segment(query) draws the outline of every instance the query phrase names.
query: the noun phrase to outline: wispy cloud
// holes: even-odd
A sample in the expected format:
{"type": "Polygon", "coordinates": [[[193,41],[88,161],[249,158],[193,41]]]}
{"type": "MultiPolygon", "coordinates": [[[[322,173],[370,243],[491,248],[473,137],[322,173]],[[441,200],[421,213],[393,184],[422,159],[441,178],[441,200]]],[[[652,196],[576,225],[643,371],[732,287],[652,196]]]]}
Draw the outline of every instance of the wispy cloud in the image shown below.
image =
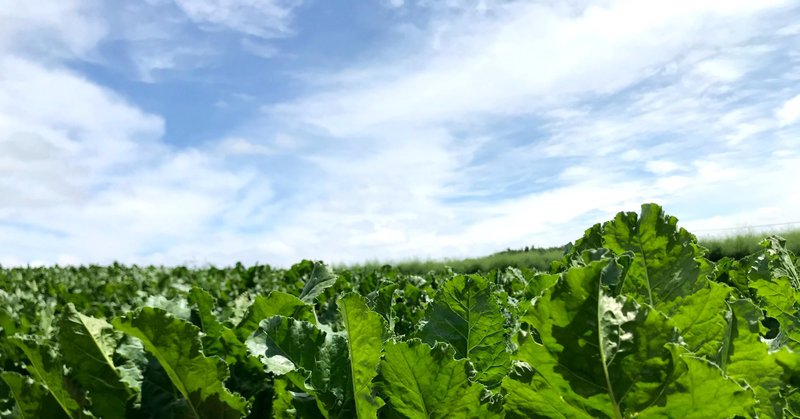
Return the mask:
{"type": "Polygon", "coordinates": [[[109,29],[102,17],[102,9],[98,7],[98,2],[91,0],[66,0],[54,2],[22,2],[18,3],[6,2],[0,4],[0,18],[3,23],[0,27],[0,50],[13,51],[18,54],[35,55],[44,59],[60,59],[87,55],[107,33],[109,29]]]}
{"type": "Polygon", "coordinates": [[[283,36],[291,32],[292,11],[301,4],[302,0],[174,0],[190,19],[198,24],[213,28],[232,30],[259,37],[268,38],[283,36]]]}
{"type": "Polygon", "coordinates": [[[783,103],[777,110],[775,114],[781,126],[787,126],[800,121],[800,95],[797,95],[783,103]]]}

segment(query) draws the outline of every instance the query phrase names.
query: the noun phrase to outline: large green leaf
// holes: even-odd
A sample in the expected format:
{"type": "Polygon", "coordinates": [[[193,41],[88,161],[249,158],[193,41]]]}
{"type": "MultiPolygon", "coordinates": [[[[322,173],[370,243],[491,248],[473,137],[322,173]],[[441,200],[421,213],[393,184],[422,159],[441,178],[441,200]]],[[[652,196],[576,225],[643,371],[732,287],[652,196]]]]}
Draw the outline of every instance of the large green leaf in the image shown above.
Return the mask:
{"type": "Polygon", "coordinates": [[[284,316],[274,316],[261,321],[258,329],[247,339],[246,344],[250,352],[259,358],[266,366],[269,372],[278,375],[284,375],[299,368],[309,372],[314,370],[317,358],[321,347],[325,344],[326,334],[311,323],[284,316]]]}
{"type": "Polygon", "coordinates": [[[264,400],[272,397],[270,381],[261,362],[255,357],[250,354],[244,342],[234,331],[220,322],[212,311],[216,302],[211,294],[195,286],[190,293],[189,299],[194,306],[191,317],[204,333],[202,339],[204,354],[208,356],[219,356],[225,361],[230,370],[231,377],[226,381],[226,385],[232,390],[237,392],[251,402],[251,415],[256,417],[266,415],[270,404],[264,400]]]}
{"type": "Polygon", "coordinates": [[[782,379],[783,371],[774,354],[770,353],[768,345],[760,338],[764,328],[761,324],[763,317],[762,310],[757,307],[749,300],[737,300],[730,303],[731,309],[730,326],[724,342],[720,365],[725,373],[730,377],[741,381],[753,389],[758,400],[757,411],[759,417],[770,417],[777,418],[782,417],[785,402],[781,399],[781,392],[784,388],[784,383],[782,379]]]}
{"type": "Polygon", "coordinates": [[[86,404],[84,399],[80,405],[78,400],[83,399],[83,395],[79,393],[78,389],[71,385],[64,375],[62,360],[57,355],[51,346],[31,338],[16,337],[9,339],[25,353],[29,363],[26,368],[33,378],[49,392],[58,404],[63,412],[71,418],[82,417],[82,405],[86,404]]]}
{"type": "MultiPolygon", "coordinates": [[[[562,396],[562,389],[569,388],[569,382],[561,376],[547,373],[543,374],[526,362],[522,361],[515,361],[511,374],[505,377],[502,383],[502,387],[506,394],[504,408],[507,418],[575,418],[588,419],[596,417],[588,413],[586,409],[562,396]]],[[[523,339],[516,357],[521,360],[533,360],[537,358],[538,351],[533,340],[523,339]]]]}
{"type": "Polygon", "coordinates": [[[779,236],[771,236],[758,243],[763,250],[754,257],[750,256],[751,266],[748,272],[748,276],[750,280],[761,279],[769,279],[786,278],[795,290],[800,290],[800,275],[793,259],[793,255],[786,247],[786,240],[779,236]]]}
{"type": "Polygon", "coordinates": [[[204,333],[209,336],[218,336],[222,331],[224,327],[217,317],[214,314],[214,308],[216,304],[216,300],[209,292],[198,287],[194,286],[189,293],[188,298],[189,302],[195,307],[191,312],[191,318],[193,323],[197,324],[204,333]]]}
{"type": "Polygon", "coordinates": [[[710,267],[701,261],[704,251],[697,246],[695,237],[684,229],[677,227],[677,218],[665,214],[660,206],[653,204],[644,204],[640,216],[632,212],[618,214],[615,219],[604,224],[602,229],[603,247],[608,248],[618,255],[629,251],[633,253],[634,257],[622,287],[626,294],[644,297],[643,301],[669,314],[669,310],[665,306],[677,298],[690,295],[705,285],[704,275],[710,273],[710,267]]]}
{"type": "Polygon", "coordinates": [[[246,340],[258,327],[261,321],[277,315],[293,318],[313,323],[316,323],[316,318],[314,313],[313,306],[307,304],[295,296],[281,292],[274,291],[265,297],[260,295],[256,297],[245,313],[242,319],[235,328],[236,333],[242,341],[246,340]]]}
{"type": "Polygon", "coordinates": [[[63,314],[60,323],[59,340],[63,362],[70,368],[70,377],[74,378],[84,391],[88,391],[91,397],[90,410],[96,415],[102,417],[114,417],[125,412],[128,404],[136,395],[134,389],[130,388],[122,381],[124,372],[119,371],[113,361],[115,351],[122,338],[122,334],[114,330],[112,326],[104,320],[86,316],[76,311],[73,305],[69,304],[63,314]]]}
{"type": "Polygon", "coordinates": [[[308,322],[282,316],[275,316],[261,322],[260,326],[247,341],[250,352],[259,356],[270,371],[281,376],[297,371],[303,376],[310,376],[309,389],[319,401],[326,417],[355,417],[363,418],[376,417],[378,408],[382,405],[382,401],[373,395],[372,383],[381,355],[381,348],[385,332],[385,323],[380,315],[368,309],[362,297],[351,293],[339,301],[344,328],[343,334],[328,334],[308,322]]]}
{"type": "Polygon", "coordinates": [[[248,350],[260,358],[270,372],[287,377],[293,384],[310,393],[318,400],[318,406],[325,417],[352,417],[356,415],[352,376],[348,356],[348,343],[343,335],[329,335],[311,323],[282,316],[274,316],[261,322],[260,326],[247,341],[248,350]]]}
{"type": "Polygon", "coordinates": [[[473,383],[469,380],[467,371],[468,367],[466,359],[454,360],[455,352],[451,346],[440,343],[433,347],[415,339],[405,342],[387,342],[384,347],[385,356],[381,363],[381,380],[379,386],[387,404],[385,408],[389,417],[423,418],[483,418],[495,416],[488,405],[480,403],[484,389],[483,385],[473,383]]]}
{"type": "Polygon", "coordinates": [[[339,306],[346,335],[349,355],[349,362],[357,415],[359,419],[376,417],[377,411],[384,403],[381,399],[373,395],[373,388],[372,381],[376,377],[384,338],[386,334],[385,320],[378,314],[368,308],[364,299],[356,294],[349,294],[339,300],[339,306]]]}
{"type": "Polygon", "coordinates": [[[781,395],[785,401],[784,414],[785,417],[800,417],[800,353],[792,351],[785,347],[774,353],[776,361],[784,370],[782,378],[785,385],[781,395]]]}
{"type": "Polygon", "coordinates": [[[732,289],[727,285],[708,281],[704,287],[698,290],[693,294],[683,297],[679,297],[679,304],[672,306],[670,316],[673,322],[680,331],[681,336],[688,349],[694,353],[703,356],[712,361],[718,362],[722,344],[728,331],[728,321],[731,315],[730,309],[726,303],[727,298],[731,295],[732,289]]]}
{"type": "Polygon", "coordinates": [[[445,282],[435,297],[434,302],[425,318],[427,322],[421,331],[420,336],[423,341],[431,345],[438,341],[449,343],[455,349],[457,358],[467,358],[474,363],[477,370],[477,380],[491,386],[498,384],[506,374],[510,365],[510,360],[505,333],[505,320],[496,301],[489,283],[486,279],[478,275],[457,276],[445,282]]]}
{"type": "Polygon", "coordinates": [[[399,285],[395,283],[388,282],[388,283],[379,284],[380,287],[371,292],[366,296],[369,307],[386,319],[388,330],[393,333],[395,329],[395,321],[396,315],[394,311],[395,295],[399,285]]]}
{"type": "MultiPolygon", "coordinates": [[[[618,283],[614,291],[630,296],[657,309],[671,318],[687,345],[695,352],[712,359],[719,353],[721,340],[726,330],[728,308],[725,304],[725,299],[732,290],[721,284],[712,284],[707,278],[714,270],[704,257],[705,251],[697,245],[696,237],[677,225],[677,218],[665,214],[660,206],[653,204],[644,204],[639,215],[633,212],[620,212],[613,220],[587,231],[588,238],[581,242],[581,248],[591,245],[601,245],[619,257],[623,255],[633,255],[623,280],[618,283]]],[[[586,252],[599,252],[584,248],[582,259],[587,262],[591,259],[586,252]]]]}
{"type": "Polygon", "coordinates": [[[776,339],[775,346],[786,345],[795,351],[800,351],[800,290],[798,274],[790,253],[785,247],[785,240],[776,236],[764,240],[760,243],[762,250],[755,254],[747,257],[739,264],[745,266],[748,286],[753,291],[753,297],[765,311],[768,316],[776,319],[779,323],[779,333],[776,339]]]}
{"type": "Polygon", "coordinates": [[[221,359],[206,357],[202,352],[202,347],[198,328],[190,323],[174,317],[161,309],[146,307],[113,322],[116,328],[141,340],[146,350],[156,358],[181,396],[188,402],[190,417],[201,418],[211,417],[220,418],[238,418],[246,413],[246,401],[240,397],[231,393],[222,385],[229,375],[228,368],[221,359]]]}
{"type": "Polygon", "coordinates": [[[27,377],[15,372],[1,372],[0,376],[10,389],[16,403],[12,414],[16,417],[22,419],[33,419],[48,418],[57,419],[70,417],[63,409],[53,395],[46,387],[29,377],[27,377]]]}
{"type": "MultiPolygon", "coordinates": [[[[525,401],[526,409],[550,409],[566,402],[592,416],[621,418],[623,414],[632,414],[659,400],[672,372],[671,355],[664,345],[678,340],[673,324],[659,312],[628,297],[611,295],[606,288],[613,288],[621,279],[623,268],[614,259],[605,259],[569,269],[553,287],[547,289],[524,316],[522,321],[534,327],[540,342],[534,342],[532,336],[522,341],[516,358],[533,367],[541,377],[532,381],[534,386],[548,388],[541,395],[537,404],[525,401]]],[[[515,387],[504,383],[511,401],[523,399],[520,394],[511,394],[515,387]]],[[[511,407],[521,412],[524,406],[516,405],[511,407]]]]}
{"type": "MultiPolygon", "coordinates": [[[[357,416],[353,377],[349,360],[348,341],[342,334],[331,334],[325,345],[319,346],[315,364],[311,372],[311,384],[314,389],[310,392],[315,395],[320,403],[320,407],[327,418],[352,418],[357,416]]],[[[362,408],[366,410],[367,408],[362,399],[362,408]]]]}
{"type": "Polygon", "coordinates": [[[664,390],[665,404],[654,404],[639,414],[640,418],[691,418],[695,419],[716,418],[747,417],[755,401],[752,392],[741,387],[735,381],[725,378],[719,368],[705,359],[699,358],[678,344],[668,344],[667,348],[671,351],[675,367],[674,378],[664,390]]]}
{"type": "Polygon", "coordinates": [[[313,269],[299,297],[304,302],[311,304],[326,289],[334,285],[337,279],[337,278],[330,268],[321,262],[315,262],[313,269]]]}

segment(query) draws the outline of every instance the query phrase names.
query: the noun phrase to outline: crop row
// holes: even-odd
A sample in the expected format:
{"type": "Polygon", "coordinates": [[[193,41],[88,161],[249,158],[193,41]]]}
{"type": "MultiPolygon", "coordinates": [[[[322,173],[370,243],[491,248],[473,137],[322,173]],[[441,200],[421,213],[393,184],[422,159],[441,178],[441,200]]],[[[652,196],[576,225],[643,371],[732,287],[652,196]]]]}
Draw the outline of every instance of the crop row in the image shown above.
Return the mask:
{"type": "Polygon", "coordinates": [[[646,204],[640,213],[621,213],[608,222],[590,227],[546,273],[511,268],[471,275],[433,273],[420,276],[401,274],[391,269],[336,271],[319,262],[305,261],[284,272],[266,266],[198,269],[122,266],[0,269],[0,417],[206,418],[319,417],[337,418],[634,417],[783,417],[800,415],[800,281],[796,259],[778,236],[764,239],[759,252],[738,260],[708,261],[705,249],[657,205],[646,204]]]}

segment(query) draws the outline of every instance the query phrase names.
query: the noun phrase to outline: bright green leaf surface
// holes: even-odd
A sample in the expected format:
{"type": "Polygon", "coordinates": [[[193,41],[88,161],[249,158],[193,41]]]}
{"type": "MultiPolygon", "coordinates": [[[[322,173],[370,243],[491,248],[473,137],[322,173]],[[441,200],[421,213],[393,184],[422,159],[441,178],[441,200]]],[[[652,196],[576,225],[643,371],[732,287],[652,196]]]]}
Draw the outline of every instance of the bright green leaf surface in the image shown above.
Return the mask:
{"type": "Polygon", "coordinates": [[[134,391],[125,384],[113,361],[115,351],[122,337],[108,322],[81,314],[70,304],[64,312],[60,324],[59,339],[63,361],[71,368],[71,376],[79,383],[81,387],[92,395],[90,410],[99,417],[113,417],[124,413],[128,402],[135,396],[134,391]]]}
{"type": "Polygon", "coordinates": [[[455,351],[447,344],[438,344],[433,348],[418,340],[411,340],[406,342],[387,342],[384,347],[385,355],[381,363],[382,380],[380,386],[386,401],[388,414],[408,418],[484,418],[493,416],[486,405],[479,403],[484,387],[479,384],[472,384],[467,375],[467,360],[454,360],[455,351]]]}
{"type": "Polygon", "coordinates": [[[195,306],[195,310],[192,311],[192,321],[199,324],[200,329],[206,334],[214,337],[219,335],[222,331],[224,327],[219,320],[213,313],[216,302],[214,298],[211,294],[204,290],[195,286],[189,293],[189,302],[195,306]]]}
{"type": "Polygon", "coordinates": [[[223,385],[229,374],[228,368],[220,358],[211,358],[203,356],[198,327],[175,317],[160,309],[145,307],[131,316],[115,320],[114,325],[120,330],[141,340],[146,350],[156,358],[182,397],[188,401],[192,417],[237,418],[245,413],[246,401],[228,391],[223,385]]]}
{"type": "Polygon", "coordinates": [[[691,418],[695,419],[716,418],[727,418],[737,416],[746,417],[755,401],[752,392],[746,390],[733,381],[724,377],[721,370],[715,365],[705,360],[695,356],[679,345],[669,344],[668,348],[671,352],[676,366],[675,379],[664,391],[666,403],[662,405],[655,404],[642,412],[639,417],[644,418],[691,418]]]}
{"type": "Polygon", "coordinates": [[[703,286],[705,270],[703,266],[697,259],[704,254],[696,244],[695,236],[683,229],[677,227],[677,218],[665,214],[660,206],[653,204],[643,205],[640,217],[635,213],[619,213],[614,220],[603,224],[603,247],[608,248],[618,255],[628,251],[633,252],[634,258],[625,279],[623,290],[626,294],[643,296],[643,301],[669,314],[664,306],[679,297],[690,295],[703,286]]]}
{"type": "Polygon", "coordinates": [[[316,318],[312,307],[293,295],[275,291],[266,296],[257,296],[246,312],[243,318],[236,327],[236,333],[239,338],[244,341],[257,329],[261,321],[277,315],[281,316],[290,317],[312,323],[316,323],[316,318]]]}
{"type": "Polygon", "coordinates": [[[769,346],[760,339],[763,327],[760,323],[763,317],[762,311],[749,300],[738,300],[730,303],[732,315],[730,319],[730,328],[725,340],[724,350],[722,354],[722,366],[725,373],[732,378],[740,380],[754,390],[758,400],[757,411],[760,417],[768,417],[777,418],[781,417],[784,406],[780,393],[784,384],[781,378],[783,372],[774,355],[769,353],[769,346]]]}
{"type": "Polygon", "coordinates": [[[422,340],[431,345],[438,341],[449,343],[455,349],[457,358],[467,358],[474,363],[478,373],[477,380],[491,386],[499,383],[506,374],[510,365],[510,358],[507,348],[505,333],[505,321],[487,280],[478,275],[457,276],[447,281],[438,293],[426,317],[427,322],[420,333],[422,340]]]}
{"type": "Polygon", "coordinates": [[[246,344],[250,352],[263,361],[269,371],[277,375],[282,375],[299,368],[310,372],[314,369],[319,349],[325,344],[326,334],[311,323],[283,316],[274,316],[262,321],[258,329],[247,339],[246,344]]]}
{"type": "Polygon", "coordinates": [[[339,306],[347,338],[348,349],[350,356],[349,363],[357,414],[359,419],[376,417],[378,408],[382,407],[383,401],[373,395],[372,381],[377,374],[377,368],[380,361],[383,342],[386,332],[384,319],[378,314],[369,310],[363,298],[356,294],[349,294],[339,300],[339,306]]]}
{"type": "Polygon", "coordinates": [[[713,361],[717,361],[728,329],[728,320],[731,311],[725,302],[733,290],[726,285],[718,283],[708,282],[705,287],[698,290],[693,294],[676,299],[671,311],[671,319],[680,331],[681,336],[689,350],[699,355],[704,356],[713,361]]]}
{"type": "Polygon", "coordinates": [[[313,270],[304,287],[299,297],[302,301],[310,304],[326,289],[334,285],[337,278],[330,268],[321,262],[318,262],[314,264],[313,270]]]}
{"type": "MultiPolygon", "coordinates": [[[[623,272],[614,260],[606,259],[568,270],[554,286],[545,291],[522,319],[535,328],[542,343],[526,341],[517,355],[518,359],[531,365],[543,378],[536,383],[549,383],[550,394],[565,398],[568,403],[583,410],[589,415],[620,418],[624,414],[632,414],[657,401],[672,371],[670,363],[671,355],[664,345],[677,339],[672,323],[660,313],[629,298],[610,296],[602,283],[614,284],[623,272]]],[[[541,403],[552,403],[549,397],[541,403]]]]}

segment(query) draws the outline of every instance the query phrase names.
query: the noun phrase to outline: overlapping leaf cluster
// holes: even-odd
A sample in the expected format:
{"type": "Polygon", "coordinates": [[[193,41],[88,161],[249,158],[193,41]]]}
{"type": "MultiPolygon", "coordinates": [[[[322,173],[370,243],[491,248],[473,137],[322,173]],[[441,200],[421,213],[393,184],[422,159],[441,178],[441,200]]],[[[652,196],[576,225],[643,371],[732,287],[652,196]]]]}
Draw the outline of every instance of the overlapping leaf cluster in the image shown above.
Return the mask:
{"type": "Polygon", "coordinates": [[[695,238],[656,205],[647,204],[640,213],[619,213],[613,220],[591,227],[547,273],[510,269],[470,275],[444,274],[405,276],[388,267],[369,271],[333,271],[322,263],[305,261],[285,271],[264,266],[202,269],[110,266],[106,267],[0,269],[0,417],[206,418],[319,417],[337,418],[632,417],[783,417],[800,415],[800,281],[796,259],[778,236],[765,239],[760,252],[742,259],[710,263],[695,238]]]}

